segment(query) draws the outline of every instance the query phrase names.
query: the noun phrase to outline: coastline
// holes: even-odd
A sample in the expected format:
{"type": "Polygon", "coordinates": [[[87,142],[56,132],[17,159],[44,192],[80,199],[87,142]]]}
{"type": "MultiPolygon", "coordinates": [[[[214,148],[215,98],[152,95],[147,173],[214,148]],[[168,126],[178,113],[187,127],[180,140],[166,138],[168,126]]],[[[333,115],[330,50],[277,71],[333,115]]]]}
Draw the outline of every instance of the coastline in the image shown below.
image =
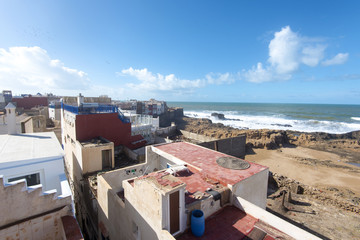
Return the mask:
{"type": "Polygon", "coordinates": [[[219,123],[214,123],[209,119],[184,117],[176,121],[179,129],[219,139],[234,137],[246,134],[246,153],[245,160],[255,162],[269,167],[272,176],[269,180],[268,204],[267,210],[296,223],[301,227],[309,229],[324,239],[355,239],[360,238],[360,231],[356,230],[356,222],[360,222],[360,172],[360,167],[350,164],[351,163],[360,164],[360,130],[343,134],[332,134],[320,132],[305,132],[263,129],[255,130],[248,130],[232,128],[219,123]],[[304,203],[304,207],[290,202],[287,203],[290,209],[285,210],[281,203],[282,197],[277,197],[283,189],[291,189],[294,184],[306,190],[303,194],[291,193],[296,202],[304,203]],[[342,226],[344,221],[351,223],[346,226],[342,226]],[[271,183],[275,182],[273,193],[271,183]],[[334,222],[334,218],[340,221],[334,222]],[[336,234],[333,229],[337,229],[336,234]]]}

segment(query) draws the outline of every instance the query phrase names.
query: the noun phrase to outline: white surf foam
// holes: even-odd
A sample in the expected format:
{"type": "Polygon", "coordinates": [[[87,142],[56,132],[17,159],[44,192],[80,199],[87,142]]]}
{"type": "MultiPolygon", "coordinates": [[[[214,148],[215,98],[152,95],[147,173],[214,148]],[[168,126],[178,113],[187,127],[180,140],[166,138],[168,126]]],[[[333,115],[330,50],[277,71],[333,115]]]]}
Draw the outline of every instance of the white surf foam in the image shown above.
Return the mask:
{"type": "Polygon", "coordinates": [[[360,121],[360,117],[351,117],[351,119],[358,121],[360,121]]]}
{"type": "Polygon", "coordinates": [[[304,120],[287,119],[283,116],[279,115],[273,116],[265,116],[243,115],[238,115],[233,112],[217,112],[225,115],[226,120],[222,120],[211,116],[211,112],[207,111],[200,112],[192,111],[186,111],[183,113],[187,116],[197,118],[206,118],[211,119],[213,123],[219,123],[236,128],[243,129],[263,129],[290,130],[306,132],[315,132],[338,133],[345,133],[360,130],[360,124],[354,123],[350,123],[330,121],[304,120]]]}

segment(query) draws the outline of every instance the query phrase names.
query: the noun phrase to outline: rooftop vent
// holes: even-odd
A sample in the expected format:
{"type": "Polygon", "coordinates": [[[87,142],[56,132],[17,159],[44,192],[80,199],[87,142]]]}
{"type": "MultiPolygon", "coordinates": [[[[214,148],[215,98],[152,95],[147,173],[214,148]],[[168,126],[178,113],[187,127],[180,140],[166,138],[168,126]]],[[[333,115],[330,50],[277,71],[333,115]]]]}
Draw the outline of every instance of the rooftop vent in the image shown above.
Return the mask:
{"type": "Polygon", "coordinates": [[[219,157],[216,161],[218,165],[219,165],[225,168],[237,170],[241,170],[248,169],[250,166],[251,165],[247,162],[241,159],[236,158],[232,157],[219,157]]]}

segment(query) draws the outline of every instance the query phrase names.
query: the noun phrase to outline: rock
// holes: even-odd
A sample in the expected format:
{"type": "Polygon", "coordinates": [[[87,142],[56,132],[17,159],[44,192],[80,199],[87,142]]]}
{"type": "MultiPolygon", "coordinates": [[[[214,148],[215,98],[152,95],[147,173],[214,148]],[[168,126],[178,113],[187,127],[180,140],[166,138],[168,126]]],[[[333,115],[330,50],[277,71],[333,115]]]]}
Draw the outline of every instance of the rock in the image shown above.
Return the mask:
{"type": "Polygon", "coordinates": [[[225,118],[224,114],[218,113],[212,113],[211,116],[215,117],[221,120],[225,120],[225,118]]]}

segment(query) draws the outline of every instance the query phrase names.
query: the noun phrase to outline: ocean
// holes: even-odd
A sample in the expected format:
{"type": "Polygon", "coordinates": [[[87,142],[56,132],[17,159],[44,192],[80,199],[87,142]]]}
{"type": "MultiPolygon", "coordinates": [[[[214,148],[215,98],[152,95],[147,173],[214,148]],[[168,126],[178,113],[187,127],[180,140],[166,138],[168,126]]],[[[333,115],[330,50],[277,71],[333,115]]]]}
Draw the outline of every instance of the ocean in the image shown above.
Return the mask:
{"type": "Polygon", "coordinates": [[[213,123],[219,123],[236,128],[243,129],[267,129],[290,130],[308,132],[345,133],[360,130],[360,105],[343,105],[321,104],[284,104],[262,103],[228,103],[206,102],[167,102],[168,107],[180,107],[184,108],[184,115],[189,117],[200,118],[206,118],[211,119],[213,123]],[[213,113],[219,113],[224,114],[225,119],[220,119],[210,115],[213,113]]]}

